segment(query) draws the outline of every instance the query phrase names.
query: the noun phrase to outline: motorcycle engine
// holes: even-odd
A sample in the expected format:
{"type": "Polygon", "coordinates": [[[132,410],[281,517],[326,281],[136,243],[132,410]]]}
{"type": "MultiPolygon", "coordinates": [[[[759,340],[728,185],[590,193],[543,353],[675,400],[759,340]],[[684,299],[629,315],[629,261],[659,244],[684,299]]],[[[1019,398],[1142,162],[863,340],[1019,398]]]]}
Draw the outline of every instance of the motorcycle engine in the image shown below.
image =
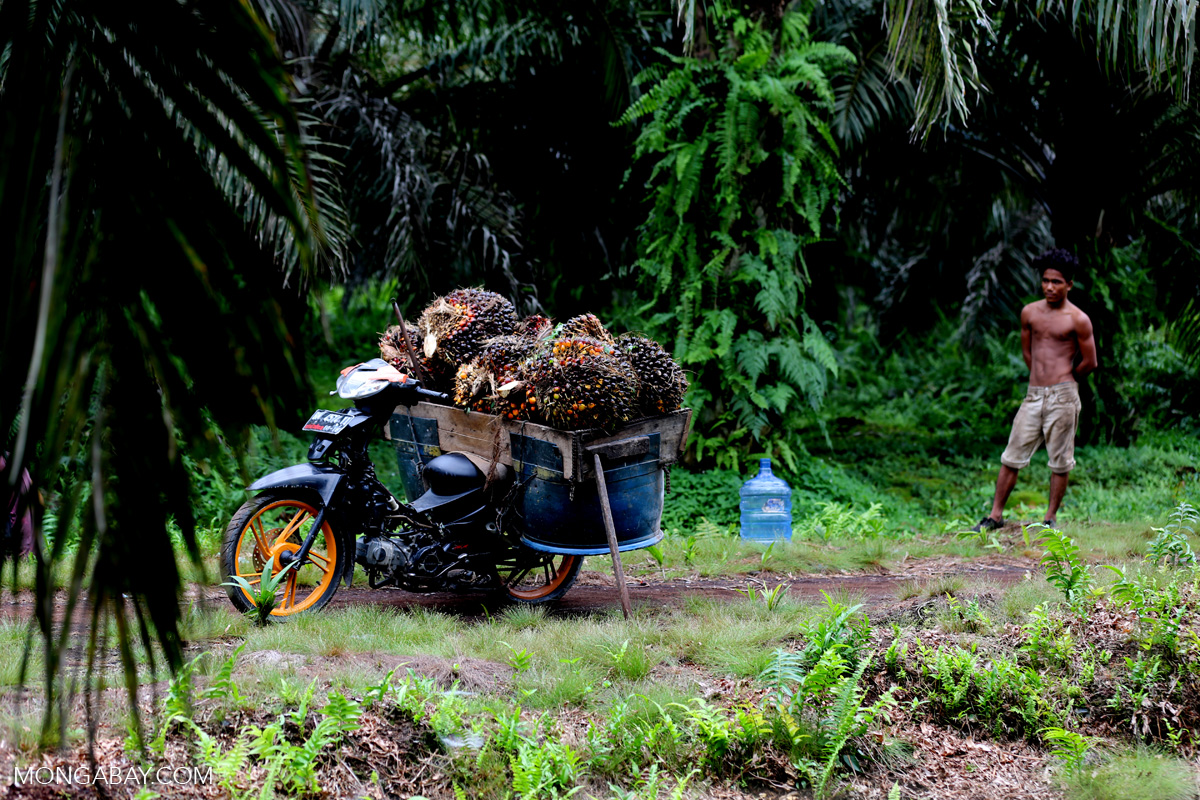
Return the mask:
{"type": "Polygon", "coordinates": [[[366,541],[358,541],[356,549],[356,561],[371,573],[389,576],[402,572],[410,562],[411,554],[401,543],[387,537],[376,537],[366,541]]]}

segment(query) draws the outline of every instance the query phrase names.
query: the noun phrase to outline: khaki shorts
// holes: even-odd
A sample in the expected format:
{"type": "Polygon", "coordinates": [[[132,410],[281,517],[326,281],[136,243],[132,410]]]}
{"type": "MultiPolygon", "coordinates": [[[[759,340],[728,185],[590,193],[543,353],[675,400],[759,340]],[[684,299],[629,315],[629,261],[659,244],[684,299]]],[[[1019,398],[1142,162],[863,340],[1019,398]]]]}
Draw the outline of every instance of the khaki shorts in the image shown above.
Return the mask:
{"type": "Polygon", "coordinates": [[[1071,381],[1049,386],[1029,386],[1027,394],[1013,422],[1008,444],[1001,457],[1001,463],[1017,470],[1027,467],[1034,452],[1045,442],[1049,457],[1049,468],[1054,473],[1061,474],[1069,472],[1075,467],[1074,440],[1081,407],[1076,382],[1071,381]]]}

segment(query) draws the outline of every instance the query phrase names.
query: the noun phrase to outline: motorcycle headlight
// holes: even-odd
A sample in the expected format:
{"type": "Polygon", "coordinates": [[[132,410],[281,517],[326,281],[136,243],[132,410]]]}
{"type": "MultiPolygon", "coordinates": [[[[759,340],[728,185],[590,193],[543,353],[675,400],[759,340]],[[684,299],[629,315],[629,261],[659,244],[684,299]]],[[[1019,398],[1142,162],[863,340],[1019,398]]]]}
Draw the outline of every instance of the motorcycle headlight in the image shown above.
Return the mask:
{"type": "Polygon", "coordinates": [[[345,399],[360,399],[378,394],[388,386],[388,380],[356,380],[343,383],[339,380],[338,392],[339,396],[345,399]]]}
{"type": "Polygon", "coordinates": [[[378,358],[344,369],[336,382],[336,392],[341,398],[354,400],[369,397],[380,393],[391,383],[405,383],[406,377],[393,366],[384,360],[378,358]]]}

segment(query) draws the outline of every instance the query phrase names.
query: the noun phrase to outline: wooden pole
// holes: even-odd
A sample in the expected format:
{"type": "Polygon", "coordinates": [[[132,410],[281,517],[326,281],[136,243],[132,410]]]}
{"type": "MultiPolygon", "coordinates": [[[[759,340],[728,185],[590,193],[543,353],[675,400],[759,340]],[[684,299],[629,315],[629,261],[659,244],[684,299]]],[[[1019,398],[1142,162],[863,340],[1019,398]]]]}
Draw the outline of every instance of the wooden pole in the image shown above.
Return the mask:
{"type": "Polygon", "coordinates": [[[393,299],[393,307],[398,320],[401,332],[409,359],[410,364],[417,379],[427,388],[429,389],[427,379],[412,346],[411,340],[409,339],[407,326],[401,313],[398,301],[393,299]]]}
{"type": "Polygon", "coordinates": [[[613,563],[614,575],[618,588],[624,616],[627,620],[632,614],[631,604],[616,536],[600,455],[594,452],[595,476],[604,523],[613,563]]]}

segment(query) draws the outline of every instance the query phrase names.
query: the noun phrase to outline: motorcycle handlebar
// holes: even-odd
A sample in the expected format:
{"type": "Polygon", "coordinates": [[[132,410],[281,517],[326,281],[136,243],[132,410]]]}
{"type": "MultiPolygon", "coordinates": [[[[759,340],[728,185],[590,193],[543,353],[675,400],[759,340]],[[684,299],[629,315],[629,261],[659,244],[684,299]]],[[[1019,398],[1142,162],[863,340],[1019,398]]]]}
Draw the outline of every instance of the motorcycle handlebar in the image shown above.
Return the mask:
{"type": "Polygon", "coordinates": [[[450,399],[449,395],[444,393],[432,390],[426,389],[422,387],[416,387],[417,394],[431,398],[446,401],[450,399]]]}

